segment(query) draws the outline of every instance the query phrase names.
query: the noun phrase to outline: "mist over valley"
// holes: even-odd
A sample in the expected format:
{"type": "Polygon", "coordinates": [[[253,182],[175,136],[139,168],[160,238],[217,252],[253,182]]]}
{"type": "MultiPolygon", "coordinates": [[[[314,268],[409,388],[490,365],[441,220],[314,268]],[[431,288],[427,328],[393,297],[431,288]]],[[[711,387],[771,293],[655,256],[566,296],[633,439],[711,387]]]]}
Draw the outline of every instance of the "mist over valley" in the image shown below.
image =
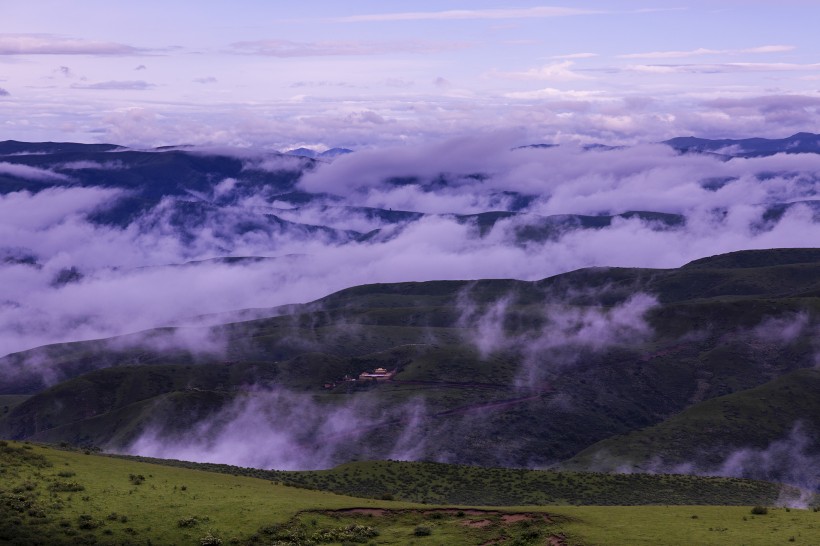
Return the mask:
{"type": "MultiPolygon", "coordinates": [[[[676,471],[773,479],[816,490],[816,472],[795,473],[789,463],[764,471],[729,462],[801,436],[800,448],[787,451],[811,469],[818,456],[813,388],[778,412],[770,427],[761,430],[755,408],[744,408],[742,425],[705,438],[631,446],[632,434],[678,422],[716,400],[732,400],[799,374],[816,373],[818,251],[807,248],[819,239],[817,155],[811,150],[720,146],[733,153],[713,153],[707,141],[606,148],[512,146],[507,134],[412,149],[354,152],[327,161],[269,152],[183,149],[131,150],[117,146],[4,143],[3,229],[17,244],[3,247],[2,394],[31,396],[5,412],[0,429],[9,438],[68,443],[148,456],[286,470],[326,469],[351,460],[390,459],[536,468],[561,466],[587,470],[676,471]],[[358,377],[380,368],[389,374],[385,381],[358,377]]],[[[820,137],[799,134],[792,138],[813,151],[820,137]]],[[[775,389],[767,407],[780,407],[775,389]]]]}

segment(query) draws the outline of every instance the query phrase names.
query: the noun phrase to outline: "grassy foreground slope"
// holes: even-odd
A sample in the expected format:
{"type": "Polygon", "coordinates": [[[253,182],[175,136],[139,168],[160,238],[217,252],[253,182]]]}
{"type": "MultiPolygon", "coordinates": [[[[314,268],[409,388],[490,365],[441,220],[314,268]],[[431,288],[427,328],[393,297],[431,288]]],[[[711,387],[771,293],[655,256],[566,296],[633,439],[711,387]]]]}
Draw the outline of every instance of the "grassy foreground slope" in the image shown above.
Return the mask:
{"type": "Polygon", "coordinates": [[[752,515],[749,507],[682,506],[678,507],[516,507],[492,508],[446,507],[354,498],[280,485],[272,481],[134,461],[5,441],[0,446],[0,544],[161,544],[165,545],[266,544],[348,544],[353,543],[417,545],[534,544],[594,545],[605,544],[813,544],[820,531],[820,513],[803,510],[770,509],[766,515],[752,515]]]}

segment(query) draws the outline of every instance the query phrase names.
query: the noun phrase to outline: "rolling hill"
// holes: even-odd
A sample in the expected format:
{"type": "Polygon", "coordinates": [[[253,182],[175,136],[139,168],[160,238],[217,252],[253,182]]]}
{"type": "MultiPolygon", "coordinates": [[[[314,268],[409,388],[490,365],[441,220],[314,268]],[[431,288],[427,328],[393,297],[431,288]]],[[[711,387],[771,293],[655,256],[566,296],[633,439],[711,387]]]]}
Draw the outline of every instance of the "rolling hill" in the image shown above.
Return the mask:
{"type": "MultiPolygon", "coordinates": [[[[200,442],[219,441],[254,408],[269,416],[281,411],[305,414],[297,428],[265,421],[255,424],[321,458],[305,458],[301,464],[330,466],[358,458],[408,458],[500,466],[545,466],[569,459],[573,468],[598,468],[602,461],[587,454],[608,448],[617,462],[601,468],[623,465],[622,452],[636,455],[636,461],[671,454],[670,464],[690,459],[694,450],[710,451],[713,466],[737,448],[760,448],[783,439],[801,417],[811,427],[818,394],[811,382],[820,288],[820,251],[814,248],[739,252],[698,260],[675,270],[600,268],[581,270],[534,282],[508,280],[452,281],[371,285],[347,289],[312,303],[282,309],[280,316],[199,329],[224,341],[223,354],[151,349],[176,329],[152,331],[122,339],[51,346],[5,357],[5,366],[21,372],[3,385],[6,394],[31,395],[0,419],[0,430],[5,437],[134,450],[147,435],[157,439],[186,438],[185,430],[200,430],[200,442]],[[765,414],[768,426],[758,426],[762,415],[743,412],[733,428],[686,424],[686,430],[709,431],[699,434],[679,432],[692,414],[720,419],[721,400],[754,400],[762,388],[774,408],[783,406],[791,391],[777,386],[788,381],[801,392],[801,404],[765,414]],[[48,360],[64,379],[47,389],[42,377],[25,372],[31,359],[48,360]],[[380,366],[397,373],[387,382],[345,381],[380,366]]],[[[807,446],[807,457],[819,452],[814,444],[807,446]]],[[[256,463],[276,466],[276,457],[256,463]]]]}

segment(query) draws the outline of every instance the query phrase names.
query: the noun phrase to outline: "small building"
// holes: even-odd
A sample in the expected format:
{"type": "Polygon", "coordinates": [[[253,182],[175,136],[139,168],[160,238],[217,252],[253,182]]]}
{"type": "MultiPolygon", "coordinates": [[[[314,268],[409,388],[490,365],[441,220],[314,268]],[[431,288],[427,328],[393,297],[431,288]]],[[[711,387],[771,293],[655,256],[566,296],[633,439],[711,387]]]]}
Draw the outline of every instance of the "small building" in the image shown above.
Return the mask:
{"type": "Polygon", "coordinates": [[[388,371],[387,369],[379,367],[381,368],[377,368],[371,372],[362,372],[359,376],[359,380],[371,380],[382,381],[389,380],[395,375],[395,371],[388,371]]]}

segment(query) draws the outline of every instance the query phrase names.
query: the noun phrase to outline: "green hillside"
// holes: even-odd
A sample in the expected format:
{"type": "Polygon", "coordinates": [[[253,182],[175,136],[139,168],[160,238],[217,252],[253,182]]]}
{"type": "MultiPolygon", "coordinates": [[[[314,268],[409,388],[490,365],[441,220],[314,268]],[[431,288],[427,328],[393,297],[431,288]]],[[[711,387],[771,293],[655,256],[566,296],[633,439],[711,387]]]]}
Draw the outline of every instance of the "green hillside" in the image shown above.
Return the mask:
{"type": "Polygon", "coordinates": [[[687,463],[696,463],[708,467],[719,463],[736,449],[745,448],[765,449],[774,439],[785,439],[794,427],[798,426],[807,439],[806,447],[814,452],[820,451],[820,369],[805,369],[790,373],[759,387],[712,399],[693,406],[659,424],[621,436],[612,437],[588,448],[563,465],[568,468],[599,468],[606,471],[626,465],[641,469],[661,460],[669,466],[687,463]]]}
{"type": "MultiPolygon", "coordinates": [[[[788,374],[815,366],[815,332],[820,319],[820,249],[780,249],[739,252],[703,259],[674,270],[590,268],[534,282],[511,280],[447,281],[366,285],[343,290],[313,303],[283,307],[281,316],[199,329],[203,339],[224,339],[223,353],[191,353],[181,349],[159,352],[153,347],[172,338],[175,329],[161,329],[116,339],[55,345],[5,357],[3,364],[10,373],[0,384],[0,392],[18,396],[0,417],[0,437],[123,449],[149,429],[168,439],[177,439],[195,424],[253,404],[265,404],[279,392],[281,409],[311,407],[311,417],[286,434],[306,447],[331,446],[323,467],[358,459],[390,459],[400,444],[413,445],[412,458],[491,466],[547,466],[569,459],[600,442],[658,425],[706,401],[760,387],[788,374]],[[325,439],[319,415],[341,415],[352,408],[361,420],[357,427],[325,439]],[[48,362],[65,380],[47,388],[27,361],[48,362]],[[380,366],[396,373],[389,382],[348,381],[380,366]],[[637,293],[656,298],[643,315],[627,310],[637,293]],[[608,328],[624,331],[596,347],[608,328]],[[503,340],[482,351],[481,343],[492,337],[503,340]]],[[[780,439],[791,429],[798,413],[815,408],[819,390],[809,391],[793,411],[771,412],[775,425],[755,428],[755,438],[739,427],[724,429],[726,446],[757,446],[780,439]]],[[[682,435],[680,442],[696,446],[695,436],[682,435]]]]}
{"type": "MultiPolygon", "coordinates": [[[[196,545],[349,544],[353,543],[438,545],[515,544],[561,544],[571,546],[606,544],[735,544],[760,545],[778,543],[811,544],[820,529],[820,513],[809,510],[767,509],[765,514],[753,514],[750,506],[637,506],[633,507],[565,506],[483,507],[426,505],[339,496],[330,493],[283,485],[270,480],[148,463],[11,442],[0,442],[0,542],[13,545],[46,544],[131,544],[196,545]]],[[[763,494],[756,500],[768,500],[772,487],[739,480],[725,480],[725,496],[734,491],[748,495],[756,489],[763,494]]],[[[684,482],[649,476],[644,478],[674,489],[684,482]]],[[[360,471],[383,473],[391,464],[378,462],[375,467],[359,467],[360,471]]],[[[462,475],[471,469],[456,469],[462,475]]]]}

